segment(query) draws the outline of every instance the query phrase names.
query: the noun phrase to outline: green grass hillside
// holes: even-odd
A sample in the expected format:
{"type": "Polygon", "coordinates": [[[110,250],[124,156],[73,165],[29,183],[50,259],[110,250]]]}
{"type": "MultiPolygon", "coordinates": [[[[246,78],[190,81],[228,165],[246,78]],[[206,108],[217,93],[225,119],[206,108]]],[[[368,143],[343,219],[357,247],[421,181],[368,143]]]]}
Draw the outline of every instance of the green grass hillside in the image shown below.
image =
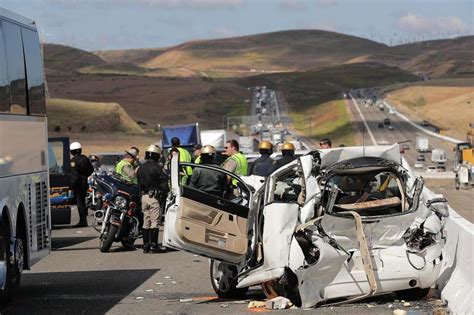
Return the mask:
{"type": "Polygon", "coordinates": [[[113,103],[89,102],[65,99],[47,98],[48,121],[49,131],[52,135],[55,132],[67,133],[76,132],[106,132],[121,132],[133,134],[141,134],[145,132],[136,124],[119,104],[113,103]]]}

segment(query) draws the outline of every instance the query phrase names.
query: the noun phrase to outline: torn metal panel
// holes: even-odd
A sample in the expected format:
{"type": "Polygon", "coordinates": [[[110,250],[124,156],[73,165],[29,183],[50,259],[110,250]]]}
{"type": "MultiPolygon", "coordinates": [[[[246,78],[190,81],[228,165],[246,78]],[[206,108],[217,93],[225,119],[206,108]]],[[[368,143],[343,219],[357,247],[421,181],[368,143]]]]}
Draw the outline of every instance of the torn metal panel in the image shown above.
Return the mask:
{"type": "Polygon", "coordinates": [[[321,158],[321,169],[346,160],[362,157],[377,157],[391,161],[397,163],[401,162],[400,150],[398,144],[395,144],[391,146],[377,146],[355,147],[350,147],[336,148],[328,150],[320,150],[321,158]]]}

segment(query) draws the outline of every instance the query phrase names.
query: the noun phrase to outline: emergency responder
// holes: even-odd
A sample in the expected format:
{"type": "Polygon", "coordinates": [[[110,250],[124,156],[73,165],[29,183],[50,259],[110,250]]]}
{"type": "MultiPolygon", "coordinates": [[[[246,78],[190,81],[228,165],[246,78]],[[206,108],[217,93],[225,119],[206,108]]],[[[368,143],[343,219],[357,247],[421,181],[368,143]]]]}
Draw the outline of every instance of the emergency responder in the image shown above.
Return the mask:
{"type": "MultiPolygon", "coordinates": [[[[239,143],[235,139],[231,139],[226,142],[225,153],[228,157],[223,164],[222,167],[226,170],[240,176],[247,176],[248,172],[248,164],[247,159],[239,150],[239,143]]],[[[235,178],[231,182],[233,187],[236,188],[238,182],[235,178]]],[[[234,195],[237,195],[235,189],[234,191],[234,195]]],[[[228,181],[232,180],[228,176],[228,181]]]]}
{"type": "Polygon", "coordinates": [[[194,159],[194,163],[196,164],[200,164],[201,162],[201,156],[202,145],[200,144],[198,144],[196,145],[195,146],[193,155],[194,159]]]}
{"type": "Polygon", "coordinates": [[[128,152],[135,152],[136,154],[135,159],[133,165],[134,169],[136,170],[140,165],[140,160],[139,156],[140,152],[139,148],[135,146],[131,146],[128,152]]]}
{"type": "MultiPolygon", "coordinates": [[[[227,182],[227,177],[224,173],[213,170],[197,167],[193,171],[193,173],[190,179],[190,186],[194,188],[215,196],[224,197],[224,193],[226,192],[227,182]]],[[[205,145],[201,151],[201,159],[200,164],[205,165],[215,166],[219,166],[215,159],[216,154],[216,150],[213,146],[209,145],[205,145]]]]}
{"type": "MultiPolygon", "coordinates": [[[[180,146],[180,139],[177,137],[173,137],[171,140],[172,148],[178,149],[179,153],[179,162],[185,162],[190,163],[192,162],[192,158],[190,153],[185,149],[181,147],[180,146]]],[[[188,166],[183,168],[183,176],[181,179],[183,184],[186,184],[188,180],[192,173],[192,167],[188,166]]]]}
{"type": "Polygon", "coordinates": [[[143,229],[143,253],[159,253],[167,251],[158,246],[159,226],[161,213],[160,208],[164,207],[164,204],[160,204],[161,197],[168,192],[168,178],[164,171],[162,166],[159,162],[161,155],[161,148],[156,145],[150,145],[145,152],[145,163],[138,168],[137,172],[137,176],[139,188],[142,196],[141,198],[142,210],[144,216],[143,229]]]}
{"type": "Polygon", "coordinates": [[[319,144],[321,149],[328,149],[332,148],[332,143],[330,139],[328,138],[324,138],[322,139],[321,139],[319,144]]]}
{"type": "Polygon", "coordinates": [[[270,175],[274,169],[274,160],[270,157],[273,152],[273,146],[271,142],[267,141],[261,141],[259,144],[259,153],[262,155],[258,159],[254,161],[253,165],[249,169],[249,175],[256,175],[265,177],[270,175]]]}
{"type": "Polygon", "coordinates": [[[128,182],[135,184],[137,183],[135,169],[134,165],[136,165],[136,161],[138,154],[137,150],[131,149],[125,151],[125,154],[121,160],[116,164],[115,169],[115,174],[119,176],[122,179],[128,182]]]}
{"type": "Polygon", "coordinates": [[[295,159],[294,152],[295,154],[295,148],[293,144],[288,142],[286,142],[282,145],[281,150],[282,154],[282,158],[276,161],[275,162],[275,170],[291,162],[295,159]]]}
{"type": "Polygon", "coordinates": [[[73,142],[70,146],[70,152],[73,157],[72,157],[70,161],[71,171],[71,187],[74,193],[79,214],[80,220],[76,227],[87,227],[87,217],[88,211],[85,200],[86,198],[88,186],[88,177],[92,174],[94,170],[93,166],[90,161],[86,156],[82,154],[82,145],[78,142],[73,142]]]}

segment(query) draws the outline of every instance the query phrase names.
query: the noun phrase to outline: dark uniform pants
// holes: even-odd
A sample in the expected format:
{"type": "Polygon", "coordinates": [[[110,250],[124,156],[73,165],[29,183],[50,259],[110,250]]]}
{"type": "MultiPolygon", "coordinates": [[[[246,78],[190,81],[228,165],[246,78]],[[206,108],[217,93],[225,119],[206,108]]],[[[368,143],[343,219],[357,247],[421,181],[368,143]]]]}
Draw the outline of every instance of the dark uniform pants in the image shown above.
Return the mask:
{"type": "Polygon", "coordinates": [[[78,209],[80,220],[81,223],[87,222],[87,219],[88,209],[86,205],[86,199],[88,186],[86,181],[85,183],[80,184],[80,186],[75,188],[74,191],[75,196],[76,200],[76,204],[78,209]]]}

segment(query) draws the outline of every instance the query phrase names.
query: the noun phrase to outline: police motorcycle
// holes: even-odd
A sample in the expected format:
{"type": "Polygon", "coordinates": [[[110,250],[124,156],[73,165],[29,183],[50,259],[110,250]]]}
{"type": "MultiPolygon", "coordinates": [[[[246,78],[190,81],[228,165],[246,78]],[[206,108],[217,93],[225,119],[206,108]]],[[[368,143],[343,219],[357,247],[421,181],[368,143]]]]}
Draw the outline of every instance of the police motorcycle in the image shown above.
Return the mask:
{"type": "Polygon", "coordinates": [[[97,178],[103,175],[103,173],[102,173],[97,170],[95,170],[93,174],[88,178],[88,189],[86,197],[86,204],[87,208],[92,210],[95,211],[102,209],[103,205],[103,196],[100,190],[96,181],[96,177],[97,178]]]}
{"type": "Polygon", "coordinates": [[[140,221],[140,197],[139,190],[137,185],[127,183],[112,175],[102,175],[95,178],[98,190],[103,196],[103,207],[95,212],[94,216],[96,224],[93,225],[100,234],[100,252],[108,252],[114,242],[121,242],[124,247],[128,248],[132,247],[137,238],[139,238],[141,226],[140,221]]]}

